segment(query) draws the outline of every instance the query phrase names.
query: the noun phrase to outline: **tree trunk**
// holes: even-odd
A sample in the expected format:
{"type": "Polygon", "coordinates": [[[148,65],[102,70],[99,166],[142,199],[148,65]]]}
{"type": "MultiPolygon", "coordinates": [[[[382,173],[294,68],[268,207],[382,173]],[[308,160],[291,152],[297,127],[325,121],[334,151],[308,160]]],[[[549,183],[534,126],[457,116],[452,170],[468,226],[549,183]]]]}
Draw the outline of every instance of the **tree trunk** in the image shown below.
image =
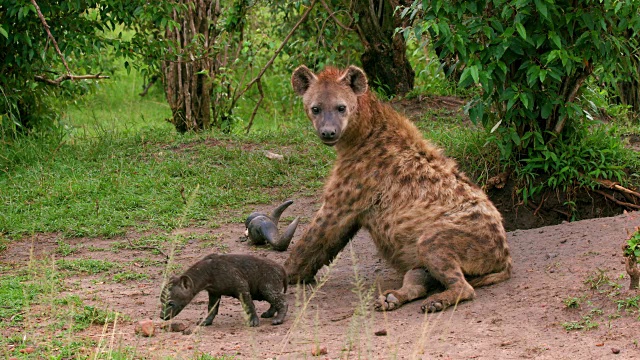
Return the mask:
{"type": "Polygon", "coordinates": [[[381,90],[388,95],[404,95],[413,89],[415,74],[406,56],[406,45],[401,34],[394,34],[396,28],[403,26],[399,15],[394,13],[395,7],[400,4],[398,0],[361,0],[354,2],[354,9],[359,17],[357,29],[365,48],[364,52],[361,56],[362,65],[370,80],[370,86],[381,90]]]}
{"type": "Polygon", "coordinates": [[[617,88],[621,103],[625,105],[629,105],[636,114],[640,114],[640,83],[638,80],[631,78],[630,81],[621,81],[617,83],[617,88]]]}
{"type": "Polygon", "coordinates": [[[210,79],[216,72],[215,60],[206,53],[197,53],[196,49],[210,49],[215,41],[215,25],[220,12],[219,0],[202,0],[198,1],[178,0],[182,4],[187,4],[188,9],[179,13],[174,10],[173,19],[182,25],[180,29],[166,28],[166,35],[168,40],[175,43],[175,47],[172,60],[163,62],[162,67],[164,79],[165,93],[173,115],[171,121],[178,132],[197,131],[208,128],[210,124],[212,87],[210,79]]]}

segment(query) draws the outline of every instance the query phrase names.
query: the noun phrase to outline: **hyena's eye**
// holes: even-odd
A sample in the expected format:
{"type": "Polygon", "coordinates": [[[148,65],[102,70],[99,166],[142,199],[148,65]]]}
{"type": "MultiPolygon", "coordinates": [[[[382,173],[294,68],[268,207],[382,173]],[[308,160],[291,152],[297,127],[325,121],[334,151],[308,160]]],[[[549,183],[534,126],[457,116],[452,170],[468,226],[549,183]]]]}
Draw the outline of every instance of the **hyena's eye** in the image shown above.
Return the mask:
{"type": "Polygon", "coordinates": [[[315,106],[311,108],[312,113],[315,115],[319,114],[320,112],[320,108],[315,106]]]}
{"type": "Polygon", "coordinates": [[[343,113],[346,111],[346,106],[342,105],[341,105],[337,107],[338,112],[343,113]]]}

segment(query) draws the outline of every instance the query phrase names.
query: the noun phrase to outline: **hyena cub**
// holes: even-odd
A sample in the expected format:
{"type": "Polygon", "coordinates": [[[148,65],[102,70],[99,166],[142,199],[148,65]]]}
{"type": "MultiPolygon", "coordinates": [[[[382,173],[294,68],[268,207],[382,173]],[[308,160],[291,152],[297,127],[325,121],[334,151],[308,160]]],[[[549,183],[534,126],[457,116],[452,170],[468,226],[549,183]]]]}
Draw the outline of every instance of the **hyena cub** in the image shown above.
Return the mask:
{"type": "Polygon", "coordinates": [[[291,281],[310,282],[322,266],[330,263],[360,229],[368,230],[380,254],[404,276],[402,288],[385,290],[374,304],[377,310],[393,310],[410,301],[427,296],[429,285],[436,281],[446,287],[443,292],[432,294],[423,303],[421,310],[431,312],[440,311],[460,301],[469,300],[475,296],[474,288],[507,280],[511,275],[511,259],[501,215],[483,191],[464,175],[453,160],[444,156],[440,150],[425,140],[420,132],[410,121],[376,98],[369,90],[365,73],[355,65],[343,70],[328,68],[316,75],[304,65],[293,71],[292,80],[293,90],[302,97],[305,110],[322,142],[335,148],[337,156],[331,175],[325,186],[322,205],[302,237],[293,247],[284,265],[291,281]]]}
{"type": "Polygon", "coordinates": [[[173,276],[162,290],[161,297],[162,310],[161,319],[167,320],[177,316],[188,303],[201,291],[206,290],[209,296],[208,307],[208,315],[201,325],[211,325],[214,318],[218,312],[221,296],[230,296],[240,300],[246,313],[249,317],[249,326],[259,326],[259,320],[252,300],[266,301],[272,306],[260,316],[264,318],[270,318],[277,314],[272,321],[273,326],[282,324],[288,308],[284,293],[287,288],[287,276],[283,267],[271,260],[248,255],[230,254],[225,255],[211,254],[194,264],[180,276],[173,276]]]}

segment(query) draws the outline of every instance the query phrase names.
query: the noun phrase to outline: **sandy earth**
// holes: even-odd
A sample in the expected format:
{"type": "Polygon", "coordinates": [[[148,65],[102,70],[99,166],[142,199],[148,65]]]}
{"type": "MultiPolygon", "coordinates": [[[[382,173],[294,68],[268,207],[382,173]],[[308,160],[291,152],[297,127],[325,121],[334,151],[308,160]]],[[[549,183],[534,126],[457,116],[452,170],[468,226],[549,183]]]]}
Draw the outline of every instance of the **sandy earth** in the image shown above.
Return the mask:
{"type": "MultiPolygon", "coordinates": [[[[425,315],[420,312],[420,300],[392,312],[382,313],[372,311],[372,298],[381,289],[400,286],[402,276],[391,269],[378,257],[367,232],[361,231],[330,268],[324,268],[319,275],[329,278],[322,286],[288,289],[289,312],[283,325],[273,326],[264,318],[257,329],[246,327],[239,301],[223,297],[219,313],[212,326],[199,328],[193,324],[206,313],[206,295],[202,292],[175,320],[189,326],[190,335],[162,330],[148,338],[134,334],[134,325],[139,319],[152,318],[159,326],[159,298],[164,267],[160,264],[141,265],[140,258],[162,260],[163,256],[144,250],[96,251],[118,242],[135,241],[139,234],[113,239],[75,239],[66,241],[80,249],[68,259],[89,258],[117,261],[132,271],[149,274],[150,280],[119,283],[104,280],[104,275],[66,277],[64,294],[75,293],[87,303],[121,312],[130,319],[119,323],[115,329],[94,325],[81,335],[109,339],[109,349],[124,346],[135,347],[140,358],[190,358],[199,353],[239,359],[295,359],[312,358],[313,347],[327,350],[318,359],[607,359],[640,359],[640,314],[619,309],[614,301],[640,295],[640,292],[627,292],[628,278],[618,278],[625,273],[620,248],[627,235],[626,231],[640,225],[640,213],[628,213],[617,217],[595,219],[529,230],[518,230],[508,233],[514,261],[514,277],[506,282],[476,290],[477,298],[441,313],[425,315]],[[563,325],[569,323],[598,325],[592,329],[567,331],[563,325]],[[579,299],[580,308],[569,309],[563,301],[574,297],[579,299]],[[611,286],[615,282],[624,286],[618,290],[611,286]]],[[[288,254],[251,246],[240,240],[244,231],[243,224],[230,224],[217,229],[181,229],[180,234],[191,234],[191,239],[178,251],[174,261],[183,269],[210,252],[224,250],[235,253],[249,253],[283,262],[288,254]],[[212,235],[218,238],[218,246],[205,247],[199,238],[211,239],[212,235]]],[[[18,267],[27,263],[31,244],[36,258],[46,258],[57,246],[54,233],[11,244],[0,256],[1,264],[18,267]]],[[[317,206],[314,199],[299,199],[285,212],[285,216],[303,216],[302,228],[306,227],[317,206]]],[[[268,303],[256,302],[258,314],[268,309],[268,303]]],[[[299,228],[293,241],[302,234],[299,228]]]]}

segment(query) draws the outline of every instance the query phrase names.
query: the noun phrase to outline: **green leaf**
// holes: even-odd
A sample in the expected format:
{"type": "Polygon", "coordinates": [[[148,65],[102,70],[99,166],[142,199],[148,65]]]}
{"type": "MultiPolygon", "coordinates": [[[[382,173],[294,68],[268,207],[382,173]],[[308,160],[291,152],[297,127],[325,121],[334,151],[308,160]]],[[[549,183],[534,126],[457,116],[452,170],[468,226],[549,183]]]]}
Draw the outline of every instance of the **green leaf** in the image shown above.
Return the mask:
{"type": "Polygon", "coordinates": [[[559,36],[554,32],[556,31],[550,31],[549,34],[549,38],[551,39],[558,49],[561,49],[562,47],[561,40],[559,36]]]}
{"type": "Polygon", "coordinates": [[[3,28],[4,27],[0,25],[0,34],[4,36],[4,37],[8,39],[8,32],[3,28]]]}
{"type": "Polygon", "coordinates": [[[538,11],[543,17],[548,19],[548,12],[547,7],[544,1],[545,0],[534,0],[536,7],[536,8],[538,11]]]}
{"type": "Polygon", "coordinates": [[[529,100],[525,93],[520,93],[519,96],[520,99],[525,108],[529,109],[529,100]]]}
{"type": "Polygon", "coordinates": [[[463,86],[462,85],[469,76],[470,74],[470,67],[466,67],[463,71],[460,77],[460,79],[458,83],[459,86],[463,86]]]}
{"type": "Polygon", "coordinates": [[[542,84],[546,78],[547,72],[547,70],[542,69],[541,71],[540,69],[539,75],[539,79],[542,84]]]}
{"type": "Polygon", "coordinates": [[[552,111],[553,105],[551,102],[546,102],[541,108],[541,116],[543,119],[547,119],[550,115],[552,111]]]}
{"type": "Polygon", "coordinates": [[[520,146],[521,140],[519,136],[515,130],[511,131],[511,137],[512,141],[517,145],[515,146],[520,146]]]}
{"type": "Polygon", "coordinates": [[[527,39],[527,36],[526,31],[524,27],[521,22],[516,22],[515,25],[517,31],[521,37],[525,40],[527,39]]]}
{"type": "Polygon", "coordinates": [[[473,79],[476,84],[479,82],[479,78],[478,67],[475,65],[474,65],[470,67],[470,72],[473,79]]]}

